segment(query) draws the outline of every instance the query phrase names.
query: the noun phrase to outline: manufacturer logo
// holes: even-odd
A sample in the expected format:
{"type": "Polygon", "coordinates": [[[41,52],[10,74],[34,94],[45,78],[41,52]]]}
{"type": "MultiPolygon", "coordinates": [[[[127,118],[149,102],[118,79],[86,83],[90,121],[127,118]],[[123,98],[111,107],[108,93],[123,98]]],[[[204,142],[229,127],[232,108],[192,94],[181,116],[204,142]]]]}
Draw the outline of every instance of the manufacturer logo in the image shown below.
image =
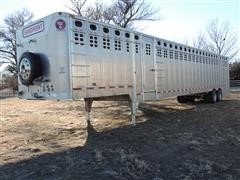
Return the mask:
{"type": "Polygon", "coordinates": [[[55,24],[56,28],[59,30],[64,30],[66,26],[66,24],[64,20],[62,19],[58,19],[55,24]]]}
{"type": "Polygon", "coordinates": [[[23,37],[27,37],[32,35],[43,31],[44,29],[44,22],[42,21],[40,22],[35,24],[29,27],[24,28],[23,31],[23,37]]]}

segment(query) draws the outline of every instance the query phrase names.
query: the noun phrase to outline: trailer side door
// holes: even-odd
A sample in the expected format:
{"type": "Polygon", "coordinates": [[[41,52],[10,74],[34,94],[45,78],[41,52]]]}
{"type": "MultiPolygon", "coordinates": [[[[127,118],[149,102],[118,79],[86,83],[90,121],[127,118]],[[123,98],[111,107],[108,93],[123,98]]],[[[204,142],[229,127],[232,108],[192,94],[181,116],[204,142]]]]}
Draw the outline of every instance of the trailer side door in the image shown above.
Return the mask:
{"type": "Polygon", "coordinates": [[[154,39],[149,37],[143,36],[142,37],[142,46],[143,44],[142,58],[144,66],[144,99],[147,100],[152,100],[156,98],[155,95],[155,77],[154,60],[154,56],[153,52],[154,45],[153,47],[154,41],[154,39]]]}

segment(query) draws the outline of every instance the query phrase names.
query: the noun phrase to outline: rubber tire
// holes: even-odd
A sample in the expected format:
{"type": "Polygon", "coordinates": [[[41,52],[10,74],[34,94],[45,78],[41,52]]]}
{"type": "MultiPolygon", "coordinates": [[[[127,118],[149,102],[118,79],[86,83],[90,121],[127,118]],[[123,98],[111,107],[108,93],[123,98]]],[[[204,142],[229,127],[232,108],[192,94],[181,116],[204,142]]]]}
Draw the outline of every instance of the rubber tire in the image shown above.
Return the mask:
{"type": "Polygon", "coordinates": [[[28,86],[33,84],[33,80],[36,78],[40,77],[42,74],[42,65],[40,56],[37,54],[29,52],[24,52],[20,58],[19,64],[18,67],[19,77],[23,85],[28,86]],[[23,59],[27,59],[30,65],[29,77],[27,79],[22,77],[20,71],[20,66],[23,59]]]}
{"type": "Polygon", "coordinates": [[[210,92],[209,91],[208,97],[208,101],[211,103],[216,103],[217,101],[217,92],[218,91],[214,90],[210,92]]]}
{"type": "Polygon", "coordinates": [[[185,97],[183,96],[177,96],[177,99],[178,103],[187,103],[187,101],[185,97]]]}
{"type": "Polygon", "coordinates": [[[193,103],[195,101],[195,97],[193,96],[188,96],[186,97],[187,101],[188,102],[193,103]]]}
{"type": "Polygon", "coordinates": [[[217,94],[217,102],[220,102],[222,99],[222,90],[220,89],[218,89],[217,94]]]}
{"type": "Polygon", "coordinates": [[[195,97],[193,96],[177,96],[177,101],[180,103],[193,103],[195,99],[195,97]]]}

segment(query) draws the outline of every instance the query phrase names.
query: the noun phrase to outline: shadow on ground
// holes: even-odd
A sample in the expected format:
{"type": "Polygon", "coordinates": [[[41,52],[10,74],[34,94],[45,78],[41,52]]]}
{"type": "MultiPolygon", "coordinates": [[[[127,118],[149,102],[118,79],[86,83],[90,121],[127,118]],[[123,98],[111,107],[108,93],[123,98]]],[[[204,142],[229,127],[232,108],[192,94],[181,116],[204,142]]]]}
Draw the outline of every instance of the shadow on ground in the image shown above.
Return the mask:
{"type": "Polygon", "coordinates": [[[94,128],[90,123],[87,127],[88,137],[85,147],[79,147],[56,153],[39,155],[30,159],[4,165],[0,167],[0,179],[105,179],[152,179],[156,180],[165,179],[240,179],[240,158],[239,154],[240,146],[240,125],[239,112],[233,108],[233,116],[227,116],[221,108],[227,108],[230,103],[240,108],[239,101],[225,101],[215,105],[205,105],[201,102],[195,103],[193,107],[185,110],[172,109],[163,105],[148,105],[141,107],[143,114],[139,119],[144,118],[144,122],[138,124],[134,127],[130,126],[126,126],[102,132],[96,132],[94,128]]]}

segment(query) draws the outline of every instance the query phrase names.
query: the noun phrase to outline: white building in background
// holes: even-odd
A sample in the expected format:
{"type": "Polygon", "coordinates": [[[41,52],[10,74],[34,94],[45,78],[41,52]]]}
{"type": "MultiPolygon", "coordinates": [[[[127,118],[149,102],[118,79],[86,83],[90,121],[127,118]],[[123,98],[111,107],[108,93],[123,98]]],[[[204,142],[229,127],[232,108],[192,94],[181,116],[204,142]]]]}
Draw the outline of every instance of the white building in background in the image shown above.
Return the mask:
{"type": "Polygon", "coordinates": [[[3,66],[1,66],[0,64],[0,89],[4,86],[8,85],[7,84],[6,80],[9,75],[10,77],[10,73],[7,71],[6,66],[1,65],[3,66]]]}

